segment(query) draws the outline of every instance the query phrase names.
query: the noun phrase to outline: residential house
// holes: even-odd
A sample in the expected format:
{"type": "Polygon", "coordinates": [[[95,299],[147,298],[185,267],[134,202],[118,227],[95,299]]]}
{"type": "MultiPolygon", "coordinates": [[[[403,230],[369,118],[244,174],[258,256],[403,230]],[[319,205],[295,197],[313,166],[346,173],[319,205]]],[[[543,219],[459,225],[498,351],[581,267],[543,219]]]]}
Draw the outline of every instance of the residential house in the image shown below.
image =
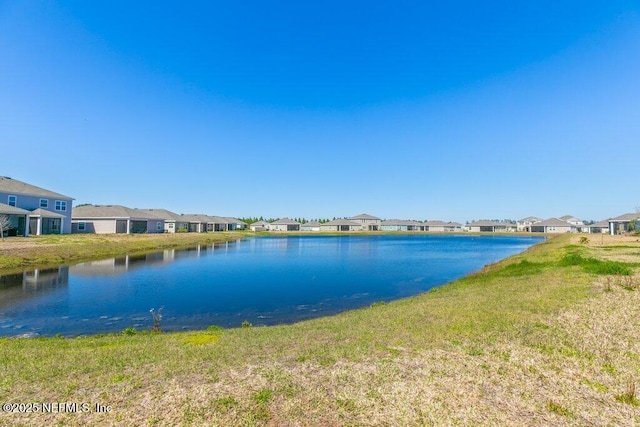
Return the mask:
{"type": "Polygon", "coordinates": [[[471,232],[513,232],[517,230],[516,224],[507,222],[503,222],[484,220],[472,222],[466,225],[467,230],[471,232]]]}
{"type": "Polygon", "coordinates": [[[73,208],[72,215],[72,233],[85,233],[108,234],[120,233],[125,234],[150,233],[164,233],[164,220],[158,216],[148,214],[141,210],[129,208],[121,205],[84,205],[73,208]]]}
{"type": "Polygon", "coordinates": [[[609,232],[609,219],[608,219],[590,225],[586,227],[586,232],[592,234],[608,234],[609,232]]]}
{"type": "Polygon", "coordinates": [[[256,221],[258,222],[250,223],[249,227],[251,231],[264,231],[268,230],[269,223],[265,221],[256,221]]]}
{"type": "Polygon", "coordinates": [[[285,217],[281,219],[274,221],[269,224],[269,231],[300,231],[301,222],[299,222],[285,217]]]}
{"type": "Polygon", "coordinates": [[[544,219],[533,216],[531,216],[520,220],[516,222],[517,226],[517,231],[522,232],[531,232],[531,226],[536,223],[543,221],[543,220],[544,219]]]}
{"type": "Polygon", "coordinates": [[[21,236],[31,234],[67,234],[71,232],[72,206],[73,198],[14,179],[2,176],[0,180],[0,203],[28,211],[33,213],[33,219],[31,214],[21,221],[22,215],[13,216],[17,226],[11,232],[21,236]],[[18,222],[25,221],[24,225],[18,222]]]}
{"type": "Polygon", "coordinates": [[[622,234],[633,230],[632,222],[636,230],[640,230],[640,212],[632,213],[624,214],[620,216],[613,218],[609,220],[609,233],[612,235],[622,234]]]}
{"type": "Polygon", "coordinates": [[[7,216],[9,224],[7,228],[3,227],[3,237],[12,236],[28,236],[28,230],[27,226],[31,212],[24,209],[19,208],[2,203],[0,203],[0,215],[7,216]]]}
{"type": "Polygon", "coordinates": [[[163,232],[167,233],[184,232],[188,231],[189,227],[189,222],[184,220],[181,215],[178,214],[165,209],[151,208],[153,209],[137,209],[142,216],[147,215],[150,217],[155,217],[163,221],[163,232]]]}
{"type": "Polygon", "coordinates": [[[422,225],[419,226],[416,221],[412,221],[395,219],[387,220],[381,222],[381,230],[386,231],[416,231],[417,228],[421,226],[424,230],[424,226],[422,225]]]}
{"type": "Polygon", "coordinates": [[[361,230],[366,231],[376,231],[380,230],[381,223],[381,219],[377,217],[363,213],[353,217],[347,219],[349,220],[361,224],[361,230]]]}
{"type": "Polygon", "coordinates": [[[531,226],[531,232],[552,233],[558,233],[577,232],[578,230],[577,226],[557,218],[552,218],[536,223],[531,226]]]}
{"type": "Polygon", "coordinates": [[[438,220],[432,220],[430,221],[426,221],[423,223],[424,231],[435,232],[458,232],[462,231],[462,224],[455,222],[446,222],[438,220]]]}
{"type": "Polygon", "coordinates": [[[337,219],[321,224],[320,227],[320,231],[330,232],[334,231],[343,232],[358,231],[362,230],[362,224],[357,222],[345,219],[337,219]]]}
{"type": "Polygon", "coordinates": [[[316,232],[321,230],[321,223],[316,221],[308,221],[310,222],[303,223],[300,227],[301,231],[312,231],[316,232]]]}
{"type": "Polygon", "coordinates": [[[584,221],[570,215],[566,215],[559,218],[559,219],[567,222],[575,226],[578,232],[579,231],[583,231],[583,227],[584,229],[585,227],[584,221]]]}

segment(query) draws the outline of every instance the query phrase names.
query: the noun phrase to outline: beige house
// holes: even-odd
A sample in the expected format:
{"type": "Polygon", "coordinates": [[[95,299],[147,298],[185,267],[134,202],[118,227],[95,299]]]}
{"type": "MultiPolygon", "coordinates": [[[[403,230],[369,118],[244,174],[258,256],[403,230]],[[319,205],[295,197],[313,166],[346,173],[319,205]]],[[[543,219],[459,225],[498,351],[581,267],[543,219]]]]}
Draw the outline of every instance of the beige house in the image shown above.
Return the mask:
{"type": "Polygon", "coordinates": [[[438,220],[432,220],[430,221],[426,221],[423,223],[424,231],[435,232],[458,232],[462,231],[462,224],[455,222],[446,222],[438,220]]]}
{"type": "Polygon", "coordinates": [[[513,232],[517,230],[517,226],[513,223],[492,221],[486,220],[481,220],[470,223],[466,225],[467,230],[471,232],[513,232]]]}
{"type": "Polygon", "coordinates": [[[300,226],[301,231],[313,231],[313,232],[322,230],[321,229],[321,223],[316,221],[311,221],[301,224],[301,228],[300,226]]]}
{"type": "Polygon", "coordinates": [[[552,218],[536,223],[531,226],[531,232],[554,233],[558,233],[577,232],[578,228],[574,225],[560,219],[556,218],[552,218]]]}
{"type": "Polygon", "coordinates": [[[609,232],[609,219],[602,221],[586,226],[586,232],[592,234],[608,234],[609,232]]]}
{"type": "Polygon", "coordinates": [[[301,224],[299,222],[285,217],[281,219],[271,222],[268,229],[270,231],[300,231],[301,224]]]}
{"type": "Polygon", "coordinates": [[[264,231],[268,230],[269,223],[265,221],[256,221],[258,222],[250,223],[249,227],[251,231],[264,231]]]}
{"type": "Polygon", "coordinates": [[[136,209],[142,216],[146,215],[150,217],[156,217],[164,222],[163,228],[163,232],[167,233],[184,232],[189,231],[189,222],[182,219],[180,215],[165,209],[151,208],[153,209],[136,209]]]}
{"type": "Polygon", "coordinates": [[[164,220],[157,216],[146,213],[140,210],[130,208],[120,205],[83,205],[85,206],[74,207],[72,213],[72,233],[85,233],[108,234],[120,233],[124,234],[147,233],[164,233],[164,220]]]}
{"type": "Polygon", "coordinates": [[[517,226],[517,231],[522,232],[531,232],[531,227],[532,225],[542,221],[544,219],[533,216],[531,216],[520,220],[516,222],[517,226]]]}
{"type": "Polygon", "coordinates": [[[381,219],[377,217],[363,213],[363,214],[358,215],[347,219],[353,222],[360,224],[361,230],[366,231],[376,231],[380,230],[381,223],[381,219]]]}
{"type": "Polygon", "coordinates": [[[341,232],[360,231],[362,230],[362,224],[357,222],[345,219],[337,219],[320,225],[320,231],[324,231],[328,232],[335,231],[341,232]]]}

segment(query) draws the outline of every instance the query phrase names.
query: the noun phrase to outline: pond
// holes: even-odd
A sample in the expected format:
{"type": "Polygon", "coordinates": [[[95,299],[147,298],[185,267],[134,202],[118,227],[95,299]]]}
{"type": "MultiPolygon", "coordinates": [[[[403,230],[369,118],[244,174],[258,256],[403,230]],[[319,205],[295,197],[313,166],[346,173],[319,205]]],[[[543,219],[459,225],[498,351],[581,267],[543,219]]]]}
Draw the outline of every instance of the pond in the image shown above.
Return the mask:
{"type": "Polygon", "coordinates": [[[0,277],[0,336],[64,334],[68,336],[122,331],[126,328],[150,329],[153,324],[150,309],[162,310],[162,330],[169,331],[205,328],[210,325],[238,327],[246,320],[254,325],[290,323],[418,294],[477,270],[484,266],[525,250],[543,239],[522,236],[412,235],[349,236],[300,236],[251,238],[215,245],[199,246],[185,250],[169,250],[137,256],[128,256],[53,268],[30,271],[0,277]]]}

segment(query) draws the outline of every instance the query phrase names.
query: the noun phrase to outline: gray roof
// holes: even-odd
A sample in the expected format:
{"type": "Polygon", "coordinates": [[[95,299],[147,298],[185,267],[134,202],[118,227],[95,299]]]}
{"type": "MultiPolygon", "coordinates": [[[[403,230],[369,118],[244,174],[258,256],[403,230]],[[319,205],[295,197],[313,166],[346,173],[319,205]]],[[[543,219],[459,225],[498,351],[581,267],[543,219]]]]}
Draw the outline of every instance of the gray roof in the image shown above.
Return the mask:
{"type": "Polygon", "coordinates": [[[28,211],[20,208],[19,208],[2,203],[0,203],[0,214],[11,215],[28,215],[32,213],[28,211]]]}
{"type": "Polygon", "coordinates": [[[219,217],[225,220],[228,223],[242,224],[247,225],[247,223],[236,218],[232,217],[219,217]]]}
{"type": "Polygon", "coordinates": [[[294,224],[300,225],[300,223],[296,221],[285,217],[278,220],[272,222],[271,224],[274,225],[296,225],[294,224]]]}
{"type": "Polygon", "coordinates": [[[203,214],[183,214],[179,216],[181,220],[193,223],[202,223],[206,224],[209,223],[221,223],[226,224],[227,222],[226,220],[220,217],[216,217],[203,214]]]}
{"type": "Polygon", "coordinates": [[[357,223],[356,222],[345,219],[338,219],[331,221],[320,225],[325,226],[355,226],[359,227],[361,225],[357,223]]]}
{"type": "Polygon", "coordinates": [[[39,208],[32,211],[31,210],[30,216],[34,217],[53,218],[65,218],[65,216],[54,212],[49,211],[44,209],[39,208]]]}
{"type": "Polygon", "coordinates": [[[74,199],[68,196],[48,190],[14,179],[3,176],[0,179],[0,191],[12,194],[19,194],[61,199],[74,200],[74,199]]]}
{"type": "Polygon", "coordinates": [[[348,219],[352,220],[364,219],[375,220],[380,220],[380,218],[370,215],[364,213],[350,218],[348,219]]]}
{"type": "Polygon", "coordinates": [[[543,220],[544,219],[537,217],[532,216],[525,218],[518,221],[519,222],[539,222],[543,220]]]}
{"type": "Polygon", "coordinates": [[[159,219],[155,216],[149,215],[140,210],[130,208],[120,205],[85,205],[72,208],[72,218],[77,219],[85,218],[124,219],[159,219]]]}
{"type": "Polygon", "coordinates": [[[252,226],[264,227],[270,224],[265,221],[258,221],[253,223],[250,225],[252,226]]]}
{"type": "Polygon", "coordinates": [[[640,213],[628,213],[611,219],[608,221],[617,222],[625,222],[640,219],[640,213]]]}
{"type": "Polygon", "coordinates": [[[310,221],[303,224],[302,223],[303,228],[305,226],[314,226],[316,227],[322,225],[320,222],[316,221],[310,221]]]}
{"type": "Polygon", "coordinates": [[[541,226],[560,227],[575,227],[574,225],[569,223],[566,221],[556,218],[549,218],[549,219],[533,224],[533,226],[537,227],[541,226]]]}
{"type": "Polygon", "coordinates": [[[587,227],[594,228],[608,228],[609,226],[609,219],[607,219],[590,225],[587,227]]]}
{"type": "Polygon", "coordinates": [[[395,219],[391,219],[389,220],[385,220],[381,222],[381,225],[384,226],[403,225],[415,225],[411,222],[413,221],[395,219]]]}
{"type": "Polygon", "coordinates": [[[568,221],[572,220],[581,221],[580,219],[575,217],[571,215],[565,215],[559,218],[559,219],[564,221],[568,221]]]}
{"type": "Polygon", "coordinates": [[[180,215],[165,209],[152,208],[150,209],[135,209],[141,212],[141,214],[146,215],[167,221],[172,221],[170,220],[176,221],[180,219],[180,215]]]}
{"type": "Polygon", "coordinates": [[[455,227],[462,227],[462,224],[455,222],[446,222],[438,220],[434,220],[432,221],[425,221],[424,224],[426,226],[430,226],[455,227]]]}

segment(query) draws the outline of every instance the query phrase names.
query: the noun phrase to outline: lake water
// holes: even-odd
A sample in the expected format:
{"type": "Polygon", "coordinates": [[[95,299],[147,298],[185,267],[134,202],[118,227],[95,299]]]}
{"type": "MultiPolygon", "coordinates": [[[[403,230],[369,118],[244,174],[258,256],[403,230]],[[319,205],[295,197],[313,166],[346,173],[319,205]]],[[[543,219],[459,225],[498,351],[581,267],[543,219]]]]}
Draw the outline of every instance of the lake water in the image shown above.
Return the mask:
{"type": "Polygon", "coordinates": [[[245,319],[255,325],[289,323],[370,305],[377,301],[387,301],[418,294],[479,269],[486,265],[522,251],[543,239],[518,236],[467,236],[383,235],[379,236],[309,236],[253,238],[183,250],[170,250],[139,256],[127,256],[69,266],[31,271],[0,277],[0,335],[11,336],[26,334],[55,335],[73,335],[118,332],[128,327],[150,329],[153,325],[150,309],[163,307],[162,330],[203,329],[213,324],[225,327],[238,327],[245,319]]]}

